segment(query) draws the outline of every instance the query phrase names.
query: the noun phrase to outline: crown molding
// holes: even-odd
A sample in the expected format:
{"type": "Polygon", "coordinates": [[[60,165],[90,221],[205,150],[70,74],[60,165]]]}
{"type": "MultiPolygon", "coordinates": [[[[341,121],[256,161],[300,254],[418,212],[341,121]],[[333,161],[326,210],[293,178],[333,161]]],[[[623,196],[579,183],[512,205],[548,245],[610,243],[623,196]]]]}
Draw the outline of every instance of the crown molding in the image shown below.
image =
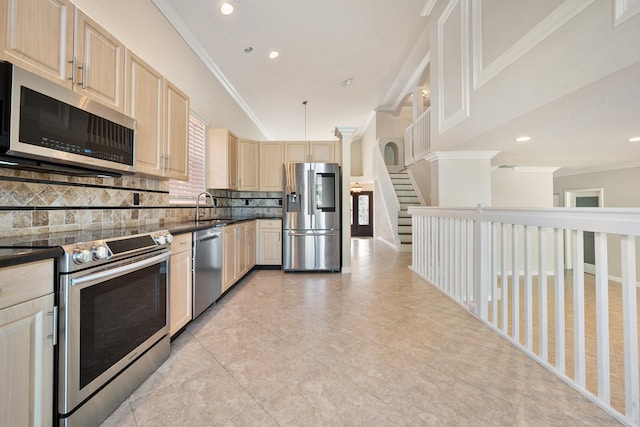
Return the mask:
{"type": "Polygon", "coordinates": [[[560,167],[546,167],[540,166],[542,167],[534,166],[518,166],[506,167],[494,166],[493,168],[494,170],[503,169],[507,169],[511,170],[515,172],[526,173],[547,173],[545,174],[553,173],[560,169],[560,167]]]}
{"type": "Polygon", "coordinates": [[[631,162],[629,163],[620,164],[614,165],[606,165],[590,167],[586,168],[574,169],[565,170],[561,169],[555,173],[554,172],[554,177],[561,177],[596,173],[614,171],[623,169],[638,168],[640,167],[640,162],[631,162]]]}
{"type": "Polygon", "coordinates": [[[431,13],[436,4],[437,0],[427,0],[423,9],[421,13],[420,12],[420,16],[423,16],[428,17],[431,13]]]}
{"type": "Polygon", "coordinates": [[[193,33],[181,18],[175,9],[168,0],[152,0],[153,3],[196,55],[229,95],[238,105],[247,116],[263,134],[267,140],[273,139],[268,131],[217,65],[193,33]]]}
{"type": "Polygon", "coordinates": [[[429,154],[423,157],[423,160],[430,162],[438,160],[489,160],[496,156],[500,151],[445,151],[447,152],[439,151],[429,153],[429,154]]]}
{"type": "Polygon", "coordinates": [[[348,136],[351,137],[357,131],[358,127],[350,126],[337,126],[334,131],[334,135],[342,140],[343,138],[348,136]]]}

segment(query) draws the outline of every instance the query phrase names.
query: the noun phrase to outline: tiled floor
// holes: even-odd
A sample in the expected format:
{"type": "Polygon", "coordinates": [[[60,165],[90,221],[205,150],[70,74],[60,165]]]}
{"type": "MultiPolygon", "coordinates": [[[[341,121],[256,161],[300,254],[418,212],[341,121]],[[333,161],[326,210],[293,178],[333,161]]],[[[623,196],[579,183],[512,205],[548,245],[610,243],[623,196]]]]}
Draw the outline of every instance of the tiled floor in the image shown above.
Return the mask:
{"type": "Polygon", "coordinates": [[[618,425],[614,419],[520,352],[407,268],[411,254],[399,253],[374,240],[353,240],[352,274],[285,274],[279,271],[255,271],[187,328],[172,344],[171,356],[103,425],[108,426],[391,426],[448,425],[477,426],[618,425]]]}

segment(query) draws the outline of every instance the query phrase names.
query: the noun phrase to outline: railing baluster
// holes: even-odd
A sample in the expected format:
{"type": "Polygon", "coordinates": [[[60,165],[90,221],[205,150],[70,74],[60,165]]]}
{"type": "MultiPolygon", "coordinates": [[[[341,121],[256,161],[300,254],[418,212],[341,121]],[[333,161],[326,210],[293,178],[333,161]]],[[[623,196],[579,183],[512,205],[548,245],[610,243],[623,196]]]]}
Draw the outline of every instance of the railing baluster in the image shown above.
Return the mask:
{"type": "Polygon", "coordinates": [[[540,356],[544,362],[548,362],[548,301],[547,256],[547,230],[542,227],[538,227],[538,234],[538,301],[539,319],[538,323],[539,327],[539,352],[540,356]]]}
{"type": "Polygon", "coordinates": [[[466,247],[467,243],[467,236],[466,232],[467,228],[467,219],[461,219],[460,222],[460,287],[460,302],[466,305],[467,301],[467,286],[468,286],[466,278],[467,270],[467,251],[466,247]]]}
{"type": "Polygon", "coordinates": [[[573,240],[573,300],[574,322],[574,352],[575,382],[583,388],[586,386],[585,353],[585,319],[584,296],[584,249],[583,245],[584,239],[582,230],[572,230],[573,240]]]}
{"type": "Polygon", "coordinates": [[[624,357],[625,414],[636,425],[640,424],[640,388],[638,350],[638,339],[636,287],[636,255],[635,236],[622,235],[621,240],[622,298],[623,326],[624,357]]]}
{"type": "Polygon", "coordinates": [[[467,302],[467,307],[474,299],[474,263],[475,262],[473,253],[474,249],[474,220],[468,220],[467,223],[467,294],[466,298],[467,302]]]}
{"type": "Polygon", "coordinates": [[[507,261],[508,241],[508,225],[505,223],[502,224],[502,247],[501,251],[502,259],[501,263],[502,263],[501,287],[502,291],[502,330],[508,337],[508,314],[509,304],[508,279],[509,281],[507,261]]]}
{"type": "Polygon", "coordinates": [[[518,227],[514,224],[512,227],[512,336],[515,342],[520,342],[520,329],[519,324],[520,302],[519,287],[520,289],[519,278],[519,265],[518,260],[519,254],[518,250],[519,246],[518,231],[518,227]]]}
{"type": "Polygon", "coordinates": [[[491,223],[492,233],[492,244],[491,267],[491,300],[492,304],[491,317],[491,321],[495,328],[498,326],[498,260],[499,238],[499,224],[495,223],[491,223]]]}
{"type": "Polygon", "coordinates": [[[454,296],[456,301],[462,302],[460,282],[460,223],[460,219],[456,218],[453,223],[453,237],[454,241],[453,256],[453,262],[452,264],[453,268],[454,296]]]}
{"type": "Polygon", "coordinates": [[[595,243],[596,295],[596,316],[597,354],[598,398],[608,405],[610,404],[610,369],[609,338],[608,275],[607,234],[598,232],[594,236],[595,243]]]}
{"type": "Polygon", "coordinates": [[[556,369],[563,375],[565,371],[565,294],[564,279],[565,275],[564,268],[564,231],[558,228],[554,228],[554,280],[555,336],[556,369]]]}
{"type": "Polygon", "coordinates": [[[533,328],[532,279],[532,245],[531,226],[524,225],[524,230],[524,307],[524,318],[525,347],[531,352],[533,348],[533,328]]]}

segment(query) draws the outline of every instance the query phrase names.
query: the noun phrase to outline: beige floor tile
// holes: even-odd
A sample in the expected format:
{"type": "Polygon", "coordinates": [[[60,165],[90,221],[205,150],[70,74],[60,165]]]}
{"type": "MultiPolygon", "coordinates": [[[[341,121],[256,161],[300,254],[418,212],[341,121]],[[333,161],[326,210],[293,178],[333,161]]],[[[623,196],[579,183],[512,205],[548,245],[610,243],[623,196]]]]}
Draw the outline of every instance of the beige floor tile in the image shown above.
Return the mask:
{"type": "MultiPolygon", "coordinates": [[[[355,239],[352,248],[352,274],[287,274],[273,270],[255,270],[215,304],[207,310],[171,343],[171,357],[103,424],[107,426],[282,426],[470,426],[617,425],[615,419],[546,370],[409,269],[411,254],[399,253],[372,239],[355,239]]],[[[624,395],[617,392],[623,382],[621,328],[612,320],[611,364],[615,368],[612,377],[612,402],[624,402],[624,395]]],[[[573,337],[567,330],[567,372],[573,376],[573,337]]],[[[553,357],[554,330],[549,331],[550,361],[553,357]]],[[[593,374],[587,374],[588,383],[593,387],[593,374]]],[[[587,348],[596,347],[589,338],[587,348]]],[[[538,331],[533,334],[537,349],[538,331]]],[[[567,308],[567,319],[571,319],[571,310],[567,308]]],[[[586,361],[595,363],[591,354],[586,361]]]]}

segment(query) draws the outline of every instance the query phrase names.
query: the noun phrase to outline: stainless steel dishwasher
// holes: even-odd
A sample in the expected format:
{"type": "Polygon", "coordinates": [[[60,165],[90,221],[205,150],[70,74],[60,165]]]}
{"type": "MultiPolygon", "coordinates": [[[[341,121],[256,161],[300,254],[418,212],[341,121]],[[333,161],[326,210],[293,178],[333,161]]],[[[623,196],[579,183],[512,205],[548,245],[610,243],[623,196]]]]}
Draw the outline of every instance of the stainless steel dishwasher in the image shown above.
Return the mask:
{"type": "Polygon", "coordinates": [[[219,298],[221,294],[222,243],[222,230],[219,226],[202,230],[193,233],[194,241],[194,269],[193,292],[193,320],[197,317],[219,298]]]}

